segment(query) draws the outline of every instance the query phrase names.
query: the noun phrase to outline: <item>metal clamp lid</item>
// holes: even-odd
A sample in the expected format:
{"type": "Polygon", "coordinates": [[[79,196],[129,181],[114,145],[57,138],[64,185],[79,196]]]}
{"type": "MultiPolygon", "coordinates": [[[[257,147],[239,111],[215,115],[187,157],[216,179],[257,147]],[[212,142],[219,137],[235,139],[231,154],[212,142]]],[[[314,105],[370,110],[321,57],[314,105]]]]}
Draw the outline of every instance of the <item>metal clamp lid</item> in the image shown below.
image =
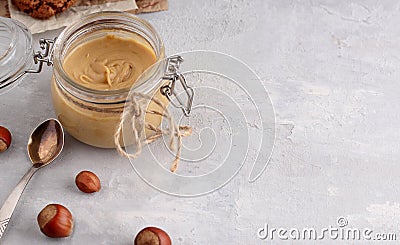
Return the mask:
{"type": "Polygon", "coordinates": [[[169,83],[161,87],[160,90],[163,95],[167,97],[171,104],[175,107],[181,109],[186,117],[189,117],[191,112],[194,94],[194,90],[189,86],[188,86],[185,78],[183,74],[179,73],[179,69],[180,65],[183,61],[183,57],[177,55],[167,58],[167,63],[164,75],[163,80],[169,80],[169,83]],[[176,92],[175,86],[176,81],[180,82],[188,98],[187,99],[186,104],[176,92]],[[175,96],[177,102],[173,101],[173,97],[171,96],[175,96]]]}
{"type": "Polygon", "coordinates": [[[44,62],[45,63],[49,66],[53,65],[53,51],[54,43],[56,39],[45,39],[41,38],[39,41],[40,48],[45,51],[39,51],[35,52],[33,56],[34,62],[37,66],[36,69],[29,69],[22,72],[16,76],[15,77],[13,76],[6,79],[2,81],[0,81],[0,89],[2,89],[14,83],[28,73],[40,73],[42,70],[44,62]]]}

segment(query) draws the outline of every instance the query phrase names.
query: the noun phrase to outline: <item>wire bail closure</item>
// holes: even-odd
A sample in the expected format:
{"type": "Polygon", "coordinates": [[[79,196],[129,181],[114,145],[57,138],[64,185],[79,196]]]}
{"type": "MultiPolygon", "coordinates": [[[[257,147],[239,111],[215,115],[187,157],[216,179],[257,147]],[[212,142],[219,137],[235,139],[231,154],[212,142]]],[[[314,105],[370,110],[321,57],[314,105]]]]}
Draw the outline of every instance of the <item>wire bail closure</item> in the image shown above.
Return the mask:
{"type": "Polygon", "coordinates": [[[42,72],[43,64],[46,63],[48,67],[53,65],[53,57],[54,43],[57,39],[43,39],[42,37],[39,41],[40,48],[45,51],[38,51],[34,53],[33,57],[34,63],[38,65],[36,69],[32,69],[26,70],[22,72],[15,77],[13,78],[12,76],[2,81],[0,81],[0,89],[2,89],[14,83],[28,73],[38,73],[42,72]]]}
{"type": "Polygon", "coordinates": [[[175,107],[182,110],[185,116],[189,117],[191,112],[194,94],[194,90],[189,86],[188,86],[185,78],[183,74],[179,73],[179,69],[180,65],[183,61],[183,57],[177,55],[167,58],[167,62],[166,69],[164,75],[163,80],[167,80],[170,82],[159,89],[163,95],[167,97],[171,104],[175,107]],[[178,95],[175,90],[176,81],[180,82],[188,98],[187,99],[186,104],[178,95]],[[176,98],[177,102],[173,101],[173,96],[176,98]]]}

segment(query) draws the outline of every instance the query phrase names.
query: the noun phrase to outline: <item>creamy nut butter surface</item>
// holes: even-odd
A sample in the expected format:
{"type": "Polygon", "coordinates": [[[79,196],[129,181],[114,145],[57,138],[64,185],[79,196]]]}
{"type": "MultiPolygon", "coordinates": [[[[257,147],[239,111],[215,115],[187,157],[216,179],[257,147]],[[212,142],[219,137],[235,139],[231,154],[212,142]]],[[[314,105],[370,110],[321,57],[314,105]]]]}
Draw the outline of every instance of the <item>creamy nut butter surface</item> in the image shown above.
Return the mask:
{"type": "MultiPolygon", "coordinates": [[[[136,81],[139,76],[150,66],[156,62],[156,56],[151,46],[142,38],[130,38],[120,37],[113,35],[104,35],[104,36],[90,40],[78,45],[68,52],[63,63],[63,68],[70,78],[76,83],[91,90],[102,91],[107,91],[125,89],[129,89],[136,81]]],[[[63,89],[55,82],[53,77],[52,89],[53,102],[57,116],[70,135],[87,144],[98,147],[107,148],[114,148],[114,135],[116,127],[119,123],[124,104],[100,105],[82,100],[78,99],[63,89]]],[[[146,114],[146,120],[155,126],[159,126],[162,118],[158,115],[146,114]]],[[[167,100],[156,90],[154,95],[166,104],[167,100]]],[[[153,103],[151,102],[148,109],[161,110],[153,103]]],[[[152,133],[146,130],[146,136],[152,133]]]]}
{"type": "Polygon", "coordinates": [[[63,65],[66,72],[74,81],[88,88],[99,90],[112,90],[131,87],[140,75],[151,65],[156,62],[156,57],[153,51],[147,46],[132,38],[124,38],[113,35],[106,35],[106,36],[89,41],[75,48],[66,58],[63,65]]]}

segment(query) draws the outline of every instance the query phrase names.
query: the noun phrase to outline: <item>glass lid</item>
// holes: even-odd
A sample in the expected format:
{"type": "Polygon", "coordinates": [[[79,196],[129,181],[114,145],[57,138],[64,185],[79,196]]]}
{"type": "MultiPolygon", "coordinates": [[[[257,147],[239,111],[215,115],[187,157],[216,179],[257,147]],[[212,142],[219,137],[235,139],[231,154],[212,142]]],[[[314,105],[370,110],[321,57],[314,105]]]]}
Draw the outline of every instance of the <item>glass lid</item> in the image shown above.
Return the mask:
{"type": "Polygon", "coordinates": [[[15,20],[8,18],[0,17],[0,88],[6,88],[0,90],[0,94],[14,87],[17,83],[10,84],[8,83],[17,77],[31,66],[33,60],[32,41],[32,36],[28,29],[21,23],[15,20]]]}
{"type": "MultiPolygon", "coordinates": [[[[140,177],[151,186],[163,192],[177,196],[196,196],[210,193],[226,184],[241,172],[249,182],[255,181],[265,169],[273,149],[275,134],[275,121],[273,107],[267,91],[259,77],[245,64],[232,56],[212,51],[195,51],[178,54],[183,60],[179,66],[178,75],[184,77],[184,82],[178,80],[172,87],[174,91],[169,101],[157,94],[159,101],[166,104],[175,124],[181,126],[182,140],[181,151],[179,155],[179,162],[175,161],[179,140],[175,147],[170,147],[171,140],[169,136],[163,135],[149,144],[144,144],[140,155],[136,158],[130,158],[131,165],[140,177]],[[194,100],[189,99],[192,90],[194,100]],[[184,135],[190,130],[191,135],[184,135]]],[[[164,116],[160,128],[164,133],[172,128],[171,121],[164,116]]],[[[132,138],[132,125],[123,130],[123,138],[125,142],[132,138]]],[[[125,148],[128,153],[135,154],[138,146],[132,145],[125,148]]],[[[160,84],[161,91],[167,84],[171,85],[166,76],[160,84]]],[[[155,72],[150,68],[141,77],[149,77],[148,72],[155,72]]],[[[170,57],[161,62],[169,64],[170,57]]],[[[125,106],[124,114],[131,109],[125,106]]],[[[137,92],[132,89],[131,94],[137,92]]]]}

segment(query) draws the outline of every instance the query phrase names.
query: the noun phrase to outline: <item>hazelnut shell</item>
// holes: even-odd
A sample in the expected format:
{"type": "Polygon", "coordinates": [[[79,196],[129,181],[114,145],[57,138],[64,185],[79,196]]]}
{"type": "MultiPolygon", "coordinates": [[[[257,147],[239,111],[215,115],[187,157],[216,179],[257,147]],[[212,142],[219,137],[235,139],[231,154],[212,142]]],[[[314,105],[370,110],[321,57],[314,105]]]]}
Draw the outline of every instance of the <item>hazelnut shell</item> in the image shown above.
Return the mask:
{"type": "Polygon", "coordinates": [[[77,175],[75,179],[75,183],[79,190],[86,193],[92,193],[100,191],[101,187],[100,179],[97,176],[97,175],[92,172],[88,171],[82,171],[77,175]]]}
{"type": "Polygon", "coordinates": [[[73,230],[74,223],[73,222],[73,218],[71,212],[65,207],[61,205],[57,204],[49,204],[40,212],[37,218],[40,229],[42,233],[49,237],[54,238],[59,238],[66,237],[70,236],[73,230]]]}
{"type": "Polygon", "coordinates": [[[155,227],[149,227],[142,229],[137,235],[134,242],[134,245],[171,245],[172,243],[170,238],[168,234],[163,230],[159,228],[155,227]]]}
{"type": "Polygon", "coordinates": [[[10,131],[6,128],[2,126],[0,126],[0,152],[3,152],[7,150],[11,144],[12,138],[10,131]]]}

